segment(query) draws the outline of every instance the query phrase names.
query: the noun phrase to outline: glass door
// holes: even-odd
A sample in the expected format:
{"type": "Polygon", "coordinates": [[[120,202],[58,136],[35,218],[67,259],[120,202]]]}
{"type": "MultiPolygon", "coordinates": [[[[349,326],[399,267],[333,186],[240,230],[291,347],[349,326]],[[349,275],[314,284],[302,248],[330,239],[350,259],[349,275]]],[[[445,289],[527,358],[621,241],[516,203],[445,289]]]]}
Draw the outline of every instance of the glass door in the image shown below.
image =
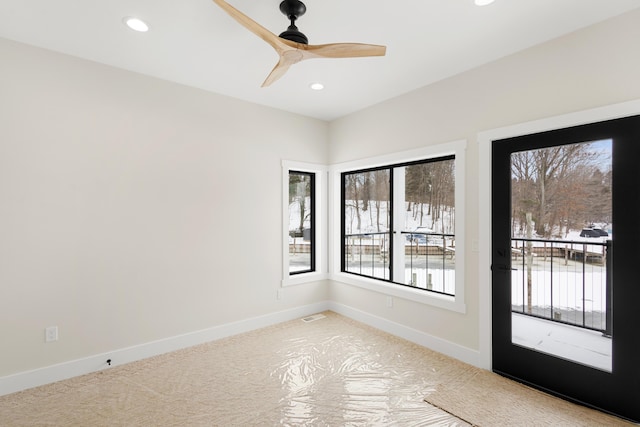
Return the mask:
{"type": "Polygon", "coordinates": [[[640,376],[634,362],[640,355],[637,326],[640,318],[634,305],[640,298],[634,266],[640,235],[637,230],[640,211],[640,172],[637,162],[640,157],[640,117],[632,117],[496,141],[492,145],[492,242],[493,366],[494,371],[558,395],[635,420],[640,420],[640,376]]]}

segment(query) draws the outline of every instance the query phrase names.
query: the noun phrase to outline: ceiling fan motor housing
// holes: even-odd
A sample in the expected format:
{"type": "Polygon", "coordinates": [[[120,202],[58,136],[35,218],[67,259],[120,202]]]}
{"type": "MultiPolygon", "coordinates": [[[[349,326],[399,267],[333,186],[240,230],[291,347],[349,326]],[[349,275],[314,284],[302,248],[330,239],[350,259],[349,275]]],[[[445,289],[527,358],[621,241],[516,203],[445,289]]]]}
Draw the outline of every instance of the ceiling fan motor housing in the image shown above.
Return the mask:
{"type": "Polygon", "coordinates": [[[308,38],[301,32],[300,32],[295,24],[295,21],[306,12],[306,6],[300,0],[285,0],[280,3],[280,11],[289,19],[291,23],[287,30],[281,33],[279,37],[298,43],[304,44],[308,44],[308,38]]]}

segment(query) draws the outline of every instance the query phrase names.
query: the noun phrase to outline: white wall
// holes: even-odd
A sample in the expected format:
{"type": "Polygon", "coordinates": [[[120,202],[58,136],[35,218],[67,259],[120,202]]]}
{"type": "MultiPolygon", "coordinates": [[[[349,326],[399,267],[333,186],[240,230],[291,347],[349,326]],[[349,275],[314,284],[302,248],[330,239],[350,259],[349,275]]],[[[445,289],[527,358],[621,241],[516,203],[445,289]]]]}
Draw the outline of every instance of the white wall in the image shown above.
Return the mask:
{"type": "Polygon", "coordinates": [[[424,88],[328,124],[0,39],[0,377],[121,349],[332,299],[333,308],[382,326],[397,325],[471,351],[480,348],[478,254],[466,248],[467,314],[460,314],[395,298],[393,308],[387,308],[385,296],[336,282],[307,284],[282,289],[282,300],[275,300],[281,277],[281,159],[332,164],[467,138],[467,243],[479,237],[478,206],[490,189],[478,187],[478,132],[525,121],[640,98],[640,10],[615,19],[424,88]],[[44,327],[59,326],[60,341],[44,344],[44,327]]]}
{"type": "Polygon", "coordinates": [[[470,250],[472,241],[479,239],[479,228],[491,225],[478,222],[480,199],[490,197],[490,188],[479,188],[479,149],[476,139],[478,132],[523,122],[640,98],[640,9],[622,16],[505,58],[332,122],[330,128],[330,163],[338,163],[462,139],[468,139],[466,178],[467,193],[466,198],[466,296],[467,314],[460,314],[409,301],[395,300],[393,308],[386,307],[384,295],[336,282],[331,283],[331,297],[333,301],[414,330],[426,336],[451,343],[453,348],[461,346],[478,352],[485,343],[481,343],[480,321],[481,311],[489,307],[479,307],[480,289],[478,269],[479,253],[470,250]]]}
{"type": "Polygon", "coordinates": [[[283,289],[281,301],[275,298],[282,278],[281,187],[281,159],[326,163],[328,127],[326,123],[0,39],[0,341],[0,377],[302,306],[328,299],[326,282],[283,289]],[[59,342],[44,344],[44,327],[59,326],[59,342]]]}

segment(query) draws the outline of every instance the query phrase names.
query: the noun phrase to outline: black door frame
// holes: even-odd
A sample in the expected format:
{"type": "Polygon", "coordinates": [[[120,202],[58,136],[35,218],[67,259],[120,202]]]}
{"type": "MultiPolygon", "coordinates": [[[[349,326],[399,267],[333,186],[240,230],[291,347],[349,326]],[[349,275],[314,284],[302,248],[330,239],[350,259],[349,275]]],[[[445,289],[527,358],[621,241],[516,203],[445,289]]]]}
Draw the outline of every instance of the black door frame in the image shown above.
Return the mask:
{"type": "Polygon", "coordinates": [[[637,189],[640,184],[640,116],[612,120],[494,141],[492,145],[492,198],[491,253],[493,266],[492,279],[492,326],[493,352],[492,370],[560,396],[608,411],[633,420],[640,420],[640,372],[634,368],[635,361],[640,355],[640,315],[634,302],[640,302],[640,285],[633,286],[634,240],[640,241],[640,234],[634,228],[640,207],[640,193],[637,189]],[[505,290],[499,286],[506,281],[511,269],[510,230],[503,220],[510,217],[510,170],[509,157],[511,152],[575,142],[607,139],[614,136],[614,203],[614,236],[616,251],[614,263],[614,275],[618,283],[626,283],[626,286],[619,286],[614,293],[614,317],[613,372],[609,373],[511,344],[511,311],[510,286],[505,290]]]}

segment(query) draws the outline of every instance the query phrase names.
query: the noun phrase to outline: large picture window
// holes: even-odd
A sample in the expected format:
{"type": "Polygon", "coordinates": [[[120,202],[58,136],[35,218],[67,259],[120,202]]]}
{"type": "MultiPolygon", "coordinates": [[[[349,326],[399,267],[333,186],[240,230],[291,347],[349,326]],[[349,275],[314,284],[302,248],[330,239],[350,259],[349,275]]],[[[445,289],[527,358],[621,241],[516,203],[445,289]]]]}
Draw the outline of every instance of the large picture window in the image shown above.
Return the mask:
{"type": "Polygon", "coordinates": [[[341,251],[341,272],[372,278],[430,292],[451,296],[456,296],[456,208],[455,155],[449,155],[425,160],[341,173],[342,240],[341,251]]]}

